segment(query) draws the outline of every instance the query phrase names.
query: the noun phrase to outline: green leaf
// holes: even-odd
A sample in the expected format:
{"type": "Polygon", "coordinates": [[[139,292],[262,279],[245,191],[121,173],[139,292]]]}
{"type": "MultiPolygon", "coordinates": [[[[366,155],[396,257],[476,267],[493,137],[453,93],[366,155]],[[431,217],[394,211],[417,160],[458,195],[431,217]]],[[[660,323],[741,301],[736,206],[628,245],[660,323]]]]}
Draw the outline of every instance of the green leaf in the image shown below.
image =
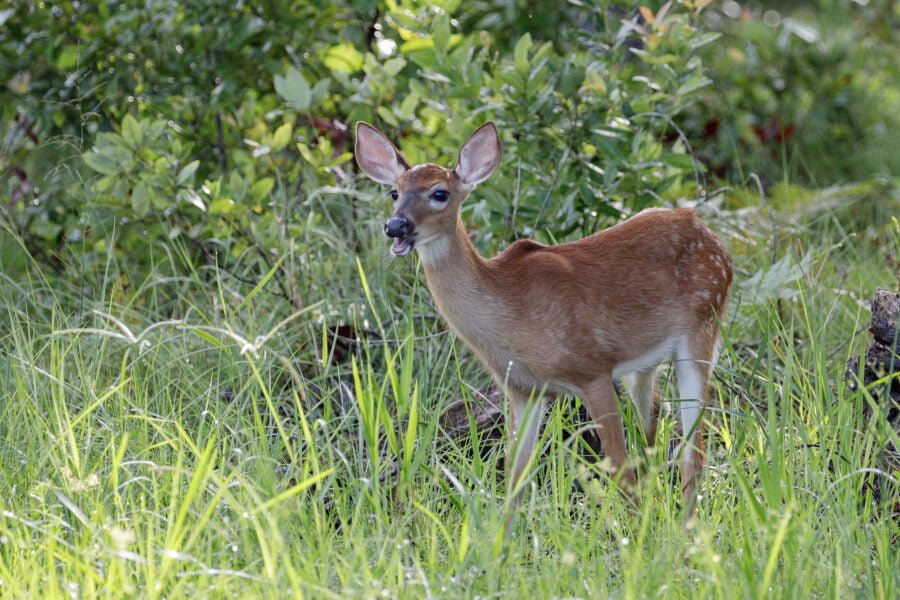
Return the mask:
{"type": "Polygon", "coordinates": [[[742,292],[742,298],[754,305],[760,305],[775,299],[791,299],[800,293],[801,281],[804,276],[809,273],[812,261],[812,252],[808,251],[798,262],[791,254],[787,254],[782,258],[767,268],[762,268],[752,276],[739,282],[737,286],[742,292]]]}
{"type": "Polygon", "coordinates": [[[434,47],[436,52],[442,55],[447,53],[448,49],[450,34],[450,29],[448,17],[445,14],[438,18],[432,37],[434,41],[434,47]]]}
{"type": "Polygon", "coordinates": [[[230,197],[236,202],[242,202],[247,194],[249,187],[247,183],[238,171],[232,171],[228,178],[227,189],[230,194],[230,197]]]}
{"type": "Polygon", "coordinates": [[[312,97],[310,88],[304,77],[294,67],[288,67],[284,78],[276,74],[274,81],[276,91],[281,98],[293,105],[300,110],[307,110],[310,106],[312,97]]]}
{"type": "Polygon", "coordinates": [[[198,208],[202,211],[206,212],[206,205],[200,196],[193,189],[187,188],[178,191],[178,198],[198,208]]]}
{"type": "Polygon", "coordinates": [[[401,56],[397,56],[386,61],[383,66],[383,72],[390,77],[394,77],[400,73],[407,63],[405,59],[401,56]]]}
{"type": "Polygon", "coordinates": [[[389,109],[384,106],[377,106],[376,111],[381,118],[393,128],[399,127],[399,123],[397,119],[394,115],[389,109]]]}
{"type": "Polygon", "coordinates": [[[516,90],[520,91],[524,89],[526,85],[526,80],[524,76],[517,71],[505,70],[498,73],[498,78],[512,87],[516,90]]]}
{"type": "Polygon", "coordinates": [[[96,180],[95,184],[95,190],[102,193],[108,192],[114,188],[118,184],[122,181],[120,178],[114,175],[109,176],[103,176],[96,180]]]}
{"type": "Polygon", "coordinates": [[[611,160],[605,165],[604,172],[604,186],[608,188],[612,187],[615,182],[618,172],[619,165],[619,161],[615,160],[611,160]]]}
{"type": "Polygon", "coordinates": [[[132,209],[136,216],[143,217],[149,212],[151,199],[150,191],[146,183],[140,182],[132,189],[131,203],[132,209]]]}
{"type": "Polygon", "coordinates": [[[531,63],[538,63],[547,59],[551,53],[553,49],[553,44],[550,42],[544,42],[535,52],[531,59],[531,63]]]}
{"type": "Polygon", "coordinates": [[[186,327],[186,329],[201,338],[207,341],[226,353],[230,353],[231,349],[216,338],[212,334],[194,327],[186,327]]]}
{"type": "Polygon", "coordinates": [[[334,167],[345,163],[352,159],[353,154],[349,152],[344,152],[339,155],[330,161],[327,166],[330,167],[334,167]]]}
{"type": "Polygon", "coordinates": [[[415,37],[405,42],[399,46],[399,52],[406,54],[422,50],[434,49],[434,41],[432,38],[422,37],[415,37]]]}
{"type": "Polygon", "coordinates": [[[584,81],[586,71],[584,67],[577,65],[568,65],[557,87],[559,93],[565,96],[569,96],[577,91],[581,86],[584,81]]]}
{"type": "Polygon", "coordinates": [[[722,32],[708,32],[700,35],[690,41],[688,45],[693,50],[709,44],[717,40],[722,37],[722,32]]]}
{"type": "Polygon", "coordinates": [[[210,203],[208,210],[209,214],[222,214],[232,212],[238,209],[239,207],[232,199],[219,199],[210,203]]]}
{"type": "Polygon", "coordinates": [[[95,149],[83,154],[83,158],[88,167],[97,172],[108,176],[117,175],[120,171],[120,167],[118,163],[113,157],[106,153],[99,152],[95,149]]]}
{"type": "Polygon", "coordinates": [[[260,201],[266,198],[274,187],[275,180],[271,177],[267,177],[254,182],[250,187],[249,192],[252,199],[256,201],[260,201]]]}
{"type": "Polygon", "coordinates": [[[78,63],[78,58],[79,46],[75,45],[65,45],[56,60],[56,66],[58,70],[65,71],[74,70],[78,63]]]}
{"type": "Polygon", "coordinates": [[[239,311],[250,302],[255,295],[269,282],[276,273],[281,265],[287,254],[283,254],[275,263],[268,272],[250,292],[239,305],[237,310],[239,311]]]}
{"type": "Polygon", "coordinates": [[[182,168],[179,172],[177,176],[177,181],[178,185],[183,184],[192,178],[196,171],[199,165],[199,160],[194,160],[189,163],[182,168]]]}
{"type": "Polygon", "coordinates": [[[514,47],[514,58],[515,68],[520,71],[527,70],[528,68],[528,52],[532,45],[532,39],[529,33],[526,32],[519,40],[514,47]]]}
{"type": "Polygon", "coordinates": [[[297,148],[304,160],[311,164],[317,164],[315,156],[310,148],[306,145],[302,143],[298,143],[297,148]]]}
{"type": "Polygon", "coordinates": [[[409,53],[409,59],[418,65],[427,73],[433,73],[439,70],[440,66],[440,62],[433,48],[429,48],[427,49],[419,50],[409,53]]]}
{"type": "Polygon", "coordinates": [[[253,508],[251,514],[255,515],[272,507],[302,492],[311,486],[331,475],[336,470],[332,467],[322,472],[303,481],[284,491],[265,502],[253,508]]]}
{"type": "Polygon", "coordinates": [[[419,95],[413,92],[407,95],[400,105],[400,116],[404,119],[410,119],[419,102],[419,95]]]}
{"type": "Polygon", "coordinates": [[[83,154],[84,161],[91,169],[108,176],[130,171],[134,166],[134,153],[120,135],[112,133],[100,133],[97,137],[95,144],[91,151],[83,154]]]}
{"type": "Polygon", "coordinates": [[[293,129],[292,124],[288,122],[283,124],[279,127],[278,127],[273,136],[270,146],[273,151],[277,151],[286,147],[291,140],[291,136],[293,129]]]}
{"type": "Polygon", "coordinates": [[[121,129],[121,134],[126,143],[133,149],[137,150],[142,146],[143,140],[143,132],[140,125],[136,119],[129,114],[126,114],[122,122],[121,129]]]}
{"type": "Polygon", "coordinates": [[[333,71],[348,73],[353,73],[359,71],[362,67],[364,63],[364,56],[351,44],[345,43],[329,47],[326,51],[323,60],[326,67],[333,71]]]}
{"type": "Polygon", "coordinates": [[[328,78],[324,78],[316,83],[313,87],[311,93],[311,105],[313,106],[319,104],[325,97],[328,92],[331,80],[328,78]]]}
{"type": "Polygon", "coordinates": [[[147,187],[150,198],[152,208],[159,210],[164,210],[170,207],[173,203],[173,199],[168,195],[164,193],[159,189],[149,184],[147,187]]]}
{"type": "Polygon", "coordinates": [[[58,224],[45,219],[35,219],[28,226],[29,231],[35,235],[45,240],[55,240],[59,235],[63,228],[58,224]]]}
{"type": "Polygon", "coordinates": [[[662,65],[675,63],[682,60],[679,56],[669,53],[660,55],[639,51],[632,49],[633,53],[641,57],[642,60],[648,64],[653,65],[662,65]]]}
{"type": "Polygon", "coordinates": [[[712,81],[701,74],[696,74],[692,76],[680,86],[675,94],[681,96],[689,94],[712,84],[712,81]]]}

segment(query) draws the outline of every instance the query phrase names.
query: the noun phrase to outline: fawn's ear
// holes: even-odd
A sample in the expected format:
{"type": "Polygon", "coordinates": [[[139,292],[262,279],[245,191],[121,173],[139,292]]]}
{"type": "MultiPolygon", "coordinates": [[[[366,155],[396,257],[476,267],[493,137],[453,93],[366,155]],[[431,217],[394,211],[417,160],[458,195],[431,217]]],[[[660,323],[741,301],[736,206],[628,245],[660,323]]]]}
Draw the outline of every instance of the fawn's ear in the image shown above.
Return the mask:
{"type": "Polygon", "coordinates": [[[375,128],[367,123],[359,121],[356,128],[355,154],[356,162],[364,173],[373,180],[380,183],[393,185],[399,176],[409,169],[409,165],[404,157],[391,141],[375,128]]]}
{"type": "Polygon", "coordinates": [[[493,122],[487,122],[472,134],[460,151],[457,164],[454,170],[460,179],[464,186],[471,188],[487,179],[499,165],[502,154],[502,149],[497,129],[493,122]]]}

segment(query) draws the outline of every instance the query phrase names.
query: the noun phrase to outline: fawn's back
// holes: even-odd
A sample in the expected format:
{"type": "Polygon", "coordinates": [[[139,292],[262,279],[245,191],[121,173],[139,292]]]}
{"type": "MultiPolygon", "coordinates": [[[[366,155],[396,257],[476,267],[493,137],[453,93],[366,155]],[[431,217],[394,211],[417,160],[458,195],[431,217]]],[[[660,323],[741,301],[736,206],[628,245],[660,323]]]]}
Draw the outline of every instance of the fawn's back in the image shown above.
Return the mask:
{"type": "Polygon", "coordinates": [[[556,246],[544,246],[531,241],[518,241],[500,255],[486,262],[485,278],[500,302],[489,319],[498,323],[493,329],[500,339],[492,340],[471,339],[472,344],[520,349],[520,359],[539,380],[556,380],[575,385],[593,380],[598,369],[606,367],[624,374],[636,370],[633,363],[660,362],[674,353],[679,337],[715,320],[715,315],[722,311],[732,277],[730,259],[719,241],[690,209],[646,211],[611,228],[577,241],[556,246]]]}

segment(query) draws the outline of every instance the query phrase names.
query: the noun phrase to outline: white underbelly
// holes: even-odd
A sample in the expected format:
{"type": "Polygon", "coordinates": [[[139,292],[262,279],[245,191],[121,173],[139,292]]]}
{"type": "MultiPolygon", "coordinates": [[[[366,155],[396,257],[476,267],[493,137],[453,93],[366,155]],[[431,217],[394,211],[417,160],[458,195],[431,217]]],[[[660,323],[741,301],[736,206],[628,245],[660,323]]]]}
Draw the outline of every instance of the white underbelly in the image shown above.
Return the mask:
{"type": "Polygon", "coordinates": [[[654,367],[661,363],[672,359],[681,336],[677,335],[667,339],[663,343],[636,357],[621,362],[616,365],[613,370],[613,377],[617,379],[633,373],[645,371],[654,367]]]}

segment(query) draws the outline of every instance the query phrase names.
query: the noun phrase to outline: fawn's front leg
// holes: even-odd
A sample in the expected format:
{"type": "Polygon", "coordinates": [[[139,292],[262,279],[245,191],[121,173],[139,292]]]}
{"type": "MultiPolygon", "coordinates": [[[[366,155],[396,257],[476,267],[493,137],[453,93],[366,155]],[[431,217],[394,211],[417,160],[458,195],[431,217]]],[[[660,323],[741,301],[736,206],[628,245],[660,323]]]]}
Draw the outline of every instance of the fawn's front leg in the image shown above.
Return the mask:
{"type": "Polygon", "coordinates": [[[599,435],[604,454],[611,464],[612,470],[611,477],[619,483],[630,499],[634,500],[633,494],[636,481],[635,469],[626,466],[628,459],[623,422],[617,406],[615,390],[611,373],[607,373],[599,377],[583,389],[582,399],[590,414],[599,435]]]}
{"type": "Polygon", "coordinates": [[[507,477],[507,484],[511,500],[509,506],[509,518],[521,502],[524,491],[524,478],[525,470],[532,455],[538,438],[544,407],[543,396],[536,392],[532,394],[507,387],[509,420],[508,427],[508,441],[506,467],[507,477]]]}

